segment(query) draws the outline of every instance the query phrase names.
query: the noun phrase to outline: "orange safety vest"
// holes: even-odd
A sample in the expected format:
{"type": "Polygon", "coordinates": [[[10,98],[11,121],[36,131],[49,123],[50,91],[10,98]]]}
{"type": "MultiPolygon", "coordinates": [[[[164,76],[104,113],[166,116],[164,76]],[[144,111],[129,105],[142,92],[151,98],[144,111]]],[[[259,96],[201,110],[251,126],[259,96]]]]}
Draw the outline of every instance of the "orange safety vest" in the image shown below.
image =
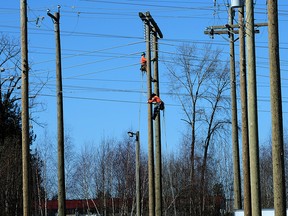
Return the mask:
{"type": "Polygon", "coordinates": [[[161,101],[161,100],[158,96],[154,96],[152,99],[148,100],[148,103],[160,103],[161,101]]]}
{"type": "Polygon", "coordinates": [[[146,64],[147,61],[145,57],[143,55],[140,60],[141,65],[146,64]]]}

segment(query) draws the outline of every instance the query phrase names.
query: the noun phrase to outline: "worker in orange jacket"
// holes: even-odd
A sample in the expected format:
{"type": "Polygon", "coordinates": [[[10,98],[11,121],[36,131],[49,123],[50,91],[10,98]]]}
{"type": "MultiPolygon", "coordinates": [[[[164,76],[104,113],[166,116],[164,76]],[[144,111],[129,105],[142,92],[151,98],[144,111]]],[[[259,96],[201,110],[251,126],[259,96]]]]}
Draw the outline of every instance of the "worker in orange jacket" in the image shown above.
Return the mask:
{"type": "Polygon", "coordinates": [[[164,110],[164,102],[154,93],[153,92],[150,98],[149,97],[148,103],[152,104],[150,103],[154,104],[154,111],[152,117],[153,120],[155,120],[155,119],[160,111],[160,110],[164,110]]]}
{"type": "Polygon", "coordinates": [[[144,51],[141,55],[140,63],[141,65],[140,69],[142,72],[146,72],[147,70],[146,71],[147,64],[147,60],[145,56],[145,52],[144,51]]]}

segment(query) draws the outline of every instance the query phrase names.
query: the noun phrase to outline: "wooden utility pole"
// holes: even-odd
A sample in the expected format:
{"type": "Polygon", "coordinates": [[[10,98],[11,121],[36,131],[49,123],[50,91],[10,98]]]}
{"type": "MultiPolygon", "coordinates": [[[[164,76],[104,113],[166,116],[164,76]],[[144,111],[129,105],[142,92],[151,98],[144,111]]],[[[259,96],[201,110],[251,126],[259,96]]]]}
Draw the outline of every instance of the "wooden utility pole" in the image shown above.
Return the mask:
{"type": "MultiPolygon", "coordinates": [[[[154,123],[155,129],[155,215],[157,216],[161,216],[162,214],[162,158],[161,137],[161,122],[160,111],[159,113],[155,119],[155,125],[154,123]]],[[[149,20],[153,37],[154,59],[153,57],[154,67],[154,93],[158,96],[160,97],[159,79],[158,60],[158,37],[163,39],[163,35],[159,28],[157,24],[152,17],[148,11],[146,14],[148,20],[149,20]]]]}
{"type": "Polygon", "coordinates": [[[270,83],[271,105],[272,129],[272,141],[273,175],[274,202],[275,216],[286,216],[286,199],[285,176],[284,156],[283,135],[283,129],[282,108],[281,87],[280,68],[279,45],[279,40],[278,15],[277,0],[268,0],[268,24],[269,46],[270,72],[270,83]]]}
{"type": "Polygon", "coordinates": [[[65,177],[64,154],[64,132],[63,109],[63,99],[62,82],[62,78],[61,55],[60,32],[60,26],[59,28],[60,20],[60,14],[59,12],[60,6],[58,6],[58,12],[55,13],[54,16],[48,11],[48,15],[53,19],[55,29],[56,55],[56,83],[57,109],[57,113],[58,147],[58,216],[65,216],[65,209],[66,211],[65,203],[66,199],[65,192],[65,177]]]}
{"type": "MultiPolygon", "coordinates": [[[[212,26],[208,27],[204,33],[214,37],[214,35],[227,34],[230,36],[230,75],[231,88],[232,120],[232,132],[233,154],[234,178],[234,209],[242,209],[241,187],[240,164],[239,150],[238,129],[237,109],[236,92],[235,64],[234,49],[234,34],[239,34],[242,38],[242,45],[244,44],[244,34],[243,27],[238,30],[233,28],[239,28],[239,25],[233,25],[233,17],[230,17],[233,13],[230,13],[229,17],[230,23],[225,25],[216,26],[212,26]]],[[[245,58],[245,50],[242,46],[242,59],[241,64],[244,71],[246,70],[245,63],[246,65],[245,58]]],[[[244,84],[245,77],[241,77],[242,83],[242,88],[246,89],[246,80],[244,84]]],[[[247,106],[244,101],[242,105],[243,109],[247,110],[247,106]]],[[[265,23],[258,23],[257,27],[268,25],[265,23]]],[[[247,123],[247,119],[243,119],[246,116],[242,116],[242,122],[243,121],[247,123]]],[[[254,33],[259,33],[259,29],[254,29],[254,33]]],[[[246,97],[246,95],[242,97],[246,97]]]]}
{"type": "MultiPolygon", "coordinates": [[[[267,23],[260,23],[254,24],[254,12],[251,12],[251,7],[253,11],[252,1],[250,2],[246,1],[246,8],[248,3],[250,4],[247,9],[248,15],[246,21],[246,32],[244,31],[243,18],[244,12],[243,8],[240,8],[239,17],[240,21],[239,21],[240,26],[235,24],[230,25],[214,26],[208,27],[204,33],[209,35],[213,38],[215,34],[226,34],[230,33],[239,34],[240,42],[240,64],[241,78],[240,82],[241,86],[242,118],[243,140],[243,157],[244,191],[244,199],[245,216],[255,215],[252,213],[251,206],[254,202],[256,205],[252,207],[255,209],[259,208],[260,195],[260,191],[257,192],[259,188],[259,171],[258,140],[257,110],[256,80],[255,63],[255,43],[254,34],[261,32],[254,27],[267,26],[267,23]],[[248,43],[247,42],[248,60],[248,75],[249,83],[248,81],[249,95],[249,112],[247,116],[247,107],[246,103],[247,99],[246,86],[246,69],[245,46],[245,42],[244,35],[246,35],[248,43]],[[251,190],[251,178],[253,178],[254,184],[254,194],[250,196],[251,190]],[[249,157],[256,157],[256,161],[250,162],[249,157]],[[253,147],[250,146],[250,141],[254,143],[253,147]],[[229,26],[230,30],[217,30],[220,29],[227,29],[229,26]],[[258,197],[254,198],[258,192],[259,192],[258,197]],[[240,28],[239,31],[232,28],[240,28]],[[252,170],[251,166],[255,166],[252,170]],[[252,204],[251,199],[254,199],[252,204]],[[249,119],[249,126],[248,123],[248,117],[249,119]],[[250,140],[247,140],[249,136],[250,140]],[[252,172],[254,173],[252,177],[252,172]],[[242,24],[240,24],[241,20],[242,24]]],[[[257,212],[254,210],[256,216],[257,212]]]]}
{"type": "Polygon", "coordinates": [[[261,204],[260,181],[259,158],[259,145],[258,130],[257,97],[256,65],[255,52],[255,45],[254,22],[254,7],[253,0],[246,0],[246,42],[247,58],[248,88],[248,114],[249,136],[249,149],[250,157],[254,159],[250,161],[250,168],[251,190],[251,196],[252,216],[261,216],[261,204]]]}
{"type": "MultiPolygon", "coordinates": [[[[153,157],[154,159],[153,136],[152,105],[150,103],[148,106],[148,139],[151,143],[152,147],[149,147],[150,145],[148,141],[148,164],[149,173],[153,174],[153,181],[149,179],[149,216],[153,215],[160,216],[162,215],[162,170],[161,147],[161,137],[160,116],[160,112],[157,116],[155,120],[155,149],[156,153],[155,158],[156,162],[155,173],[154,172],[154,162],[153,157]],[[151,153],[151,160],[153,160],[153,172],[149,167],[150,162],[149,161],[149,152],[151,153]],[[152,190],[151,192],[153,186],[153,205],[152,202],[152,190]],[[155,185],[150,185],[150,183],[155,183],[155,185]],[[149,148],[153,149],[149,151],[149,148]]],[[[151,70],[151,31],[153,35],[154,59],[153,57],[154,67],[154,91],[159,97],[159,86],[158,63],[158,37],[163,38],[162,32],[160,30],[157,24],[151,16],[150,12],[146,12],[144,16],[140,11],[139,16],[144,23],[145,21],[147,44],[146,42],[147,49],[147,62],[147,84],[148,98],[150,98],[152,93],[151,76],[152,75],[151,70]]],[[[152,168],[152,163],[150,167],[152,168]]]]}
{"type": "MultiPolygon", "coordinates": [[[[155,187],[154,182],[155,184],[154,177],[154,152],[153,137],[152,106],[153,105],[148,103],[148,173],[149,195],[149,216],[154,216],[155,212],[155,187]]],[[[151,38],[150,32],[151,34],[151,28],[149,20],[147,19],[148,11],[145,15],[141,12],[140,11],[139,16],[141,19],[145,24],[145,28],[146,50],[146,54],[147,64],[146,68],[147,82],[147,98],[151,98],[152,93],[151,74],[151,49],[150,45],[151,41],[150,42],[151,38]]]]}
{"type": "Polygon", "coordinates": [[[30,192],[31,194],[29,183],[29,164],[30,158],[29,143],[30,145],[29,136],[29,101],[28,96],[29,92],[28,88],[29,78],[28,73],[29,75],[28,56],[28,47],[27,18],[27,0],[20,0],[21,26],[21,59],[22,81],[22,88],[21,86],[22,91],[21,95],[22,105],[22,111],[21,115],[22,121],[22,164],[23,186],[23,216],[31,216],[31,211],[30,192]]]}
{"type": "Polygon", "coordinates": [[[233,29],[229,26],[233,25],[234,13],[234,9],[230,7],[229,14],[229,23],[228,27],[230,40],[230,82],[231,98],[231,102],[232,124],[232,136],[233,156],[234,160],[233,158],[234,164],[233,162],[234,178],[234,209],[242,209],[241,190],[241,186],[240,165],[239,147],[238,132],[238,128],[237,107],[236,86],[235,65],[235,59],[234,38],[234,33],[232,33],[233,29]]]}
{"type": "MultiPolygon", "coordinates": [[[[155,120],[155,194],[156,192],[155,199],[156,204],[155,215],[157,216],[161,216],[162,214],[162,163],[161,132],[161,123],[160,118],[161,120],[160,111],[155,120]]],[[[154,60],[154,80],[156,80],[156,82],[154,82],[154,93],[160,97],[159,83],[158,62],[158,41],[157,32],[154,32],[153,34],[154,60]]]]}
{"type": "Polygon", "coordinates": [[[140,182],[140,135],[138,130],[136,133],[136,210],[137,216],[141,216],[141,199],[140,182]]]}
{"type": "Polygon", "coordinates": [[[241,100],[242,134],[242,155],[243,173],[244,189],[243,193],[244,197],[244,216],[251,216],[251,200],[250,177],[250,167],[249,163],[250,159],[249,154],[249,147],[248,126],[248,122],[247,99],[247,92],[246,69],[246,65],[245,42],[244,19],[244,7],[240,7],[238,10],[239,35],[239,47],[240,65],[239,63],[240,69],[240,90],[241,100]]]}
{"type": "MultiPolygon", "coordinates": [[[[149,216],[154,216],[155,210],[155,188],[154,161],[154,153],[153,134],[153,130],[152,109],[152,104],[148,104],[148,113],[147,111],[148,119],[148,160],[149,190],[149,216]]],[[[147,64],[147,98],[151,98],[152,93],[151,74],[151,51],[150,42],[151,38],[150,31],[150,24],[146,24],[146,38],[147,64]]]]}
{"type": "Polygon", "coordinates": [[[140,182],[140,134],[138,130],[136,133],[129,131],[128,133],[129,137],[133,137],[135,134],[136,138],[136,156],[135,160],[136,166],[136,176],[135,174],[136,182],[136,214],[137,216],[141,216],[141,199],[140,182]]]}

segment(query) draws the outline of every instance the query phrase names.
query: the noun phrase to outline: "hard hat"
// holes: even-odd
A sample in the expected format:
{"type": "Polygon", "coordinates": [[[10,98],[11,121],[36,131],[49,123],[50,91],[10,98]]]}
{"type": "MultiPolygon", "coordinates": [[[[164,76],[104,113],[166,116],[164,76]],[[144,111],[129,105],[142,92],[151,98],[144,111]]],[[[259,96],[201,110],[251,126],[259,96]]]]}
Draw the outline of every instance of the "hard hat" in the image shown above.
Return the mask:
{"type": "Polygon", "coordinates": [[[141,56],[144,55],[145,57],[145,52],[142,52],[141,56]]]}

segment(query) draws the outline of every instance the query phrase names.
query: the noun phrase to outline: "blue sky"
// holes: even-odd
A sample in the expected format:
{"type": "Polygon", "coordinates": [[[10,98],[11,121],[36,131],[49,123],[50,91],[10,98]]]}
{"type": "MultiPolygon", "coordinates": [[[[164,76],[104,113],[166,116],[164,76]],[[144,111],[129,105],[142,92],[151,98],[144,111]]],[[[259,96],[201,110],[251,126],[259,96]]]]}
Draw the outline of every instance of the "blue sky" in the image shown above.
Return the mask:
{"type": "MultiPolygon", "coordinates": [[[[149,11],[163,33],[163,39],[159,40],[159,55],[160,87],[161,97],[166,102],[165,121],[162,120],[162,138],[165,144],[163,150],[177,149],[183,132],[186,126],[182,118],[181,108],[175,100],[168,95],[168,83],[164,61],[169,58],[171,54],[175,53],[177,47],[186,42],[196,43],[200,45],[211,43],[215,49],[221,47],[229,59],[229,44],[227,35],[217,36],[213,39],[204,34],[205,27],[226,24],[228,20],[226,3],[231,1],[191,1],[185,0],[175,1],[169,0],[147,1],[128,0],[110,1],[84,0],[58,1],[28,0],[28,29],[30,72],[30,89],[44,85],[36,101],[44,103],[46,110],[42,112],[33,112],[33,117],[38,117],[38,122],[46,124],[44,128],[33,123],[33,127],[39,138],[47,130],[53,136],[57,137],[55,62],[55,44],[54,27],[51,18],[47,16],[47,8],[53,14],[57,9],[57,5],[61,5],[60,12],[61,18],[60,22],[61,36],[63,89],[64,101],[64,114],[65,130],[69,132],[75,146],[80,148],[85,142],[99,142],[103,136],[122,138],[127,130],[140,131],[141,143],[146,148],[147,127],[146,84],[146,77],[142,77],[139,68],[140,55],[146,48],[144,37],[143,24],[137,13],[149,11]]],[[[269,137],[271,126],[269,82],[268,33],[267,27],[260,27],[260,34],[256,35],[257,76],[259,132],[260,141],[264,141],[269,137]]],[[[279,0],[279,23],[283,110],[284,128],[288,128],[288,62],[287,58],[288,54],[287,26],[288,22],[288,4],[279,0]]],[[[7,1],[0,9],[0,31],[16,38],[20,37],[20,24],[19,1],[7,1]]],[[[256,1],[255,8],[255,23],[267,22],[267,9],[263,1],[256,1]]],[[[236,57],[238,61],[238,46],[236,42],[236,57]]]]}

